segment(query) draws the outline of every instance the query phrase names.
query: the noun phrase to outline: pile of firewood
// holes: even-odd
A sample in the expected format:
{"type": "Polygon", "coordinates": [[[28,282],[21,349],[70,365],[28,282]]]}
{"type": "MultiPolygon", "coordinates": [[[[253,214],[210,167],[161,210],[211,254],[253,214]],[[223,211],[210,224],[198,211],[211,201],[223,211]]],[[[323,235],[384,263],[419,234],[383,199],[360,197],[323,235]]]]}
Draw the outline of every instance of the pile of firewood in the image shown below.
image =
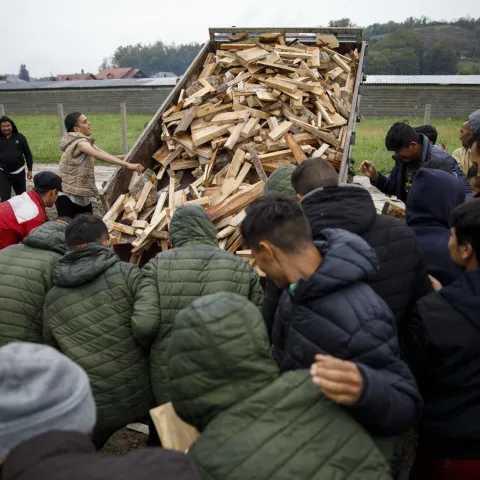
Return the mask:
{"type": "Polygon", "coordinates": [[[105,216],[113,241],[132,242],[132,262],[138,263],[143,251],[157,242],[163,251],[169,248],[168,226],[174,210],[184,204],[203,205],[216,226],[220,247],[241,255],[254,264],[249,251],[243,250],[239,226],[245,215],[245,207],[261,195],[268,175],[284,164],[298,164],[310,157],[322,157],[339,170],[346,134],[359,55],[353,50],[346,56],[337,52],[338,42],[334,36],[318,35],[317,46],[306,46],[297,41],[287,47],[282,34],[269,34],[260,35],[257,43],[237,43],[243,38],[231,38],[232,42],[220,45],[220,49],[208,55],[198,79],[180,93],[175,105],[163,112],[161,128],[163,145],[153,156],[155,167],[141,176],[134,174],[128,192],[120,196],[105,216]],[[156,186],[166,174],[169,178],[168,185],[157,192],[156,186]],[[185,174],[192,179],[186,188],[181,186],[185,174]]]}

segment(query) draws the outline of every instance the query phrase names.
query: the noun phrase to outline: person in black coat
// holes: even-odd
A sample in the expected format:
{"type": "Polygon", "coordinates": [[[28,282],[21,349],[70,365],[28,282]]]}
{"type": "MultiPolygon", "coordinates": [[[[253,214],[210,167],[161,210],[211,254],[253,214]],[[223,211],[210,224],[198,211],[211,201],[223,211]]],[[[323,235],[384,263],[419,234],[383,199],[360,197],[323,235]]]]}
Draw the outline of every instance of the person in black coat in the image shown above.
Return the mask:
{"type": "Polygon", "coordinates": [[[453,213],[451,223],[452,227],[449,248],[452,261],[465,272],[456,281],[419,301],[406,338],[405,353],[419,384],[425,403],[425,408],[419,427],[419,448],[410,479],[448,479],[463,480],[480,478],[480,275],[480,198],[460,205],[453,213]]]}
{"type": "Polygon", "coordinates": [[[467,198],[471,198],[472,192],[470,185],[455,159],[436,145],[432,145],[427,137],[416,132],[414,128],[404,122],[397,122],[390,129],[386,136],[385,145],[387,150],[394,152],[393,158],[396,162],[389,176],[377,172],[374,162],[366,160],[360,165],[360,169],[370,180],[371,184],[385,194],[394,195],[400,200],[406,202],[415,174],[426,161],[435,159],[440,160],[448,164],[453,174],[458,177],[464,182],[467,198]]]}
{"type": "Polygon", "coordinates": [[[450,218],[453,210],[465,201],[465,191],[463,182],[449,173],[443,171],[421,168],[415,177],[406,206],[406,221],[416,234],[417,240],[424,253],[428,272],[444,286],[450,284],[463,273],[452,261],[448,249],[448,244],[450,236],[450,218]]]}
{"type": "Polygon", "coordinates": [[[5,201],[11,199],[11,189],[13,188],[16,195],[20,195],[26,191],[25,161],[27,166],[27,178],[32,181],[33,158],[27,141],[24,135],[19,132],[14,122],[9,117],[3,116],[0,119],[0,201],[5,201]]]}
{"type": "MultiPolygon", "coordinates": [[[[368,278],[368,283],[393,311],[400,333],[407,322],[418,299],[432,291],[432,287],[427,274],[423,255],[416,241],[414,232],[401,221],[392,217],[378,214],[371,196],[367,190],[357,185],[338,185],[338,176],[334,168],[323,159],[313,158],[305,161],[297,167],[292,176],[292,183],[310,224],[314,240],[318,239],[325,228],[341,228],[359,235],[375,250],[380,268],[368,278]]],[[[274,310],[270,305],[268,312],[274,310]]]]}
{"type": "Polygon", "coordinates": [[[313,242],[310,227],[299,203],[290,197],[280,194],[271,194],[257,200],[250,205],[241,227],[242,236],[255,257],[258,265],[283,291],[272,328],[273,357],[282,371],[314,367],[312,373],[322,392],[335,402],[346,405],[353,417],[373,433],[381,435],[393,435],[402,433],[414,426],[421,411],[422,402],[412,375],[404,361],[400,358],[394,318],[389,308],[365,281],[378,267],[374,250],[358,236],[341,229],[325,229],[319,241],[313,242]]]}

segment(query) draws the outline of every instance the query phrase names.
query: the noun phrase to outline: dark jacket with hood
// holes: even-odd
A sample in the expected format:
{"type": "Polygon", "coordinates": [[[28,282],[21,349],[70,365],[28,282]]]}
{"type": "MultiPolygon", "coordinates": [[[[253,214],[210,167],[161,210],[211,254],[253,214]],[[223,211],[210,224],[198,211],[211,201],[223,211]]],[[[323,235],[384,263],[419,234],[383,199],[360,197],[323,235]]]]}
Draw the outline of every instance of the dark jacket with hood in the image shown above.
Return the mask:
{"type": "MultiPolygon", "coordinates": [[[[392,157],[395,161],[395,166],[388,177],[380,173],[377,179],[370,182],[383,193],[396,196],[400,200],[405,202],[407,198],[407,193],[405,187],[407,165],[394,155],[392,157]]],[[[432,145],[427,137],[422,134],[419,134],[422,144],[422,151],[418,169],[425,161],[434,160],[441,160],[450,166],[453,175],[461,179],[464,183],[465,190],[469,199],[472,197],[472,189],[465,175],[454,158],[449,154],[436,145],[432,145]]]]}
{"type": "Polygon", "coordinates": [[[8,117],[4,116],[0,118],[0,123],[5,122],[10,122],[12,126],[12,135],[8,138],[0,132],[0,169],[1,169],[8,173],[18,170],[24,166],[26,161],[28,171],[32,171],[33,165],[33,158],[26,138],[21,134],[13,121],[8,117]]]}
{"type": "Polygon", "coordinates": [[[70,432],[52,431],[35,437],[22,443],[11,451],[4,465],[3,480],[114,480],[164,480],[201,480],[191,457],[182,453],[159,449],[142,449],[118,456],[108,456],[98,453],[89,438],[78,433],[70,432]]]}
{"type": "Polygon", "coordinates": [[[267,335],[260,313],[245,297],[230,293],[220,293],[197,299],[177,315],[168,349],[168,372],[171,379],[171,393],[173,405],[178,415],[201,432],[201,436],[189,449],[204,480],[251,479],[259,480],[328,479],[345,480],[390,479],[381,441],[376,441],[341,407],[328,400],[313,383],[308,370],[298,370],[281,374],[270,356],[267,335]]]}
{"type": "Polygon", "coordinates": [[[308,279],[300,279],[292,288],[284,290],[276,314],[272,332],[273,356],[282,371],[311,367],[316,353],[327,354],[357,363],[364,379],[364,390],[357,404],[349,409],[354,417],[373,433],[381,435],[401,434],[415,425],[421,412],[422,401],[410,370],[400,357],[395,319],[387,305],[364,280],[378,268],[375,251],[360,237],[344,230],[327,228],[323,232],[323,240],[315,243],[322,256],[322,262],[316,272],[308,279]]]}
{"type": "Polygon", "coordinates": [[[419,427],[419,437],[422,448],[430,451],[433,456],[449,459],[480,459],[480,271],[466,272],[452,284],[426,297],[419,302],[409,330],[405,352],[419,385],[426,406],[419,427]]]}
{"type": "Polygon", "coordinates": [[[105,430],[120,428],[146,415],[153,403],[148,360],[148,351],[158,330],[158,306],[155,291],[145,284],[141,270],[135,266],[121,261],[111,249],[97,243],[90,243],[85,246],[69,249],[63,258],[58,261],[55,271],[55,285],[48,294],[45,303],[43,336],[45,343],[55,347],[82,367],[88,375],[97,407],[98,429],[105,430]]]}
{"type": "Polygon", "coordinates": [[[450,174],[439,170],[421,169],[417,174],[413,183],[406,205],[406,221],[416,234],[417,240],[424,253],[428,273],[438,279],[443,286],[449,285],[464,272],[454,265],[450,258],[448,247],[450,235],[450,217],[453,210],[465,201],[465,191],[463,182],[450,174]]]}
{"type": "Polygon", "coordinates": [[[204,208],[199,206],[189,205],[176,210],[170,224],[170,237],[174,249],[159,254],[144,267],[144,274],[159,303],[159,330],[150,355],[152,383],[155,398],[158,404],[168,402],[168,381],[166,352],[176,314],[198,297],[219,292],[232,292],[237,293],[252,301],[258,308],[262,307],[263,295],[258,275],[245,260],[224,250],[219,248],[214,227],[204,208]]]}
{"type": "Polygon", "coordinates": [[[50,221],[34,229],[29,236],[25,238],[22,244],[13,245],[0,251],[0,347],[12,341],[42,343],[42,315],[45,298],[49,290],[53,287],[54,269],[57,262],[66,251],[65,238],[66,223],[59,221],[50,221]]]}
{"type": "Polygon", "coordinates": [[[374,249],[377,256],[379,269],[368,276],[367,282],[387,304],[395,315],[399,332],[408,321],[417,300],[432,291],[422,254],[412,231],[401,221],[392,217],[378,214],[371,196],[367,190],[357,185],[340,185],[312,191],[303,198],[301,204],[309,221],[314,239],[321,239],[323,231],[327,228],[340,228],[359,235],[374,249]]]}

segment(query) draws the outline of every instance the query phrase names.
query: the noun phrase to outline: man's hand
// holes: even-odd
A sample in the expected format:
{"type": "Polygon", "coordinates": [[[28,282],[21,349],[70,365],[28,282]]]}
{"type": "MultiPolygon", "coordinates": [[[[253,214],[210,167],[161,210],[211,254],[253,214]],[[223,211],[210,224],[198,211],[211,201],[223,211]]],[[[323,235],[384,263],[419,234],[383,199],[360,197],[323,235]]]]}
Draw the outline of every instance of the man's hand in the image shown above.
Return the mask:
{"type": "Polygon", "coordinates": [[[442,142],[441,145],[441,147],[443,151],[448,153],[448,148],[446,143],[442,142]]]}
{"type": "Polygon", "coordinates": [[[367,160],[361,163],[359,170],[367,177],[374,181],[378,178],[378,173],[375,166],[374,162],[367,160]]]}
{"type": "Polygon", "coordinates": [[[125,167],[132,171],[136,171],[138,174],[142,174],[144,172],[145,168],[140,164],[127,163],[125,167]]]}
{"type": "Polygon", "coordinates": [[[317,385],[324,395],[336,403],[343,405],[354,405],[358,402],[363,390],[363,377],[356,364],[350,361],[346,361],[326,355],[315,355],[316,362],[311,367],[312,382],[317,385]]]}
{"type": "Polygon", "coordinates": [[[28,180],[32,180],[33,176],[33,175],[32,171],[27,171],[27,178],[28,180]]]}
{"type": "Polygon", "coordinates": [[[442,284],[434,277],[430,275],[428,275],[429,278],[431,282],[432,286],[435,292],[443,288],[442,284]]]}

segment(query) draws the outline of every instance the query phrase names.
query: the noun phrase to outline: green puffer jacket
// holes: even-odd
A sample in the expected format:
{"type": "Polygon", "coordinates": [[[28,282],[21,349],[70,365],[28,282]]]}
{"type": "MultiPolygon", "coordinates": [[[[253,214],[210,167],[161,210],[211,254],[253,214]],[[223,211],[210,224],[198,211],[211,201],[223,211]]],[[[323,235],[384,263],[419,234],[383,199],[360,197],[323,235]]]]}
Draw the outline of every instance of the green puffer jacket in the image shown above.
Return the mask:
{"type": "Polygon", "coordinates": [[[222,293],[198,299],[177,315],[168,350],[168,372],[171,379],[170,390],[174,407],[180,417],[197,428],[202,434],[188,451],[194,458],[203,480],[306,480],[343,479],[368,480],[389,479],[388,466],[385,458],[372,438],[344,409],[328,400],[312,382],[309,370],[290,371],[281,375],[270,355],[266,329],[259,311],[244,298],[234,294],[222,293]]]}
{"type": "Polygon", "coordinates": [[[192,205],[182,207],[174,213],[170,226],[170,232],[173,249],[162,253],[148,263],[144,268],[145,275],[150,279],[151,286],[157,290],[157,297],[160,303],[160,328],[151,352],[150,359],[153,391],[156,402],[162,404],[169,401],[166,351],[175,315],[198,297],[219,292],[232,292],[237,293],[249,299],[261,309],[263,302],[263,294],[258,275],[245,260],[224,250],[219,248],[214,227],[204,208],[192,205]]]}
{"type": "Polygon", "coordinates": [[[273,172],[268,179],[265,185],[265,192],[277,192],[284,193],[296,198],[296,193],[292,185],[291,180],[292,174],[296,167],[293,165],[282,165],[273,172]]]}
{"type": "Polygon", "coordinates": [[[148,349],[156,335],[158,324],[158,306],[156,302],[156,292],[149,290],[149,286],[144,284],[142,272],[135,266],[121,261],[113,250],[96,243],[92,243],[83,248],[69,249],[63,258],[59,261],[55,270],[55,285],[47,296],[45,303],[44,342],[58,349],[81,366],[88,374],[97,407],[97,428],[102,429],[119,428],[146,415],[153,402],[148,361],[148,349]]]}
{"type": "Polygon", "coordinates": [[[65,240],[66,223],[57,221],[50,221],[36,228],[24,239],[23,244],[13,245],[0,251],[0,347],[12,341],[20,341],[42,343],[42,311],[47,292],[52,288],[55,264],[66,251],[65,240]]]}

